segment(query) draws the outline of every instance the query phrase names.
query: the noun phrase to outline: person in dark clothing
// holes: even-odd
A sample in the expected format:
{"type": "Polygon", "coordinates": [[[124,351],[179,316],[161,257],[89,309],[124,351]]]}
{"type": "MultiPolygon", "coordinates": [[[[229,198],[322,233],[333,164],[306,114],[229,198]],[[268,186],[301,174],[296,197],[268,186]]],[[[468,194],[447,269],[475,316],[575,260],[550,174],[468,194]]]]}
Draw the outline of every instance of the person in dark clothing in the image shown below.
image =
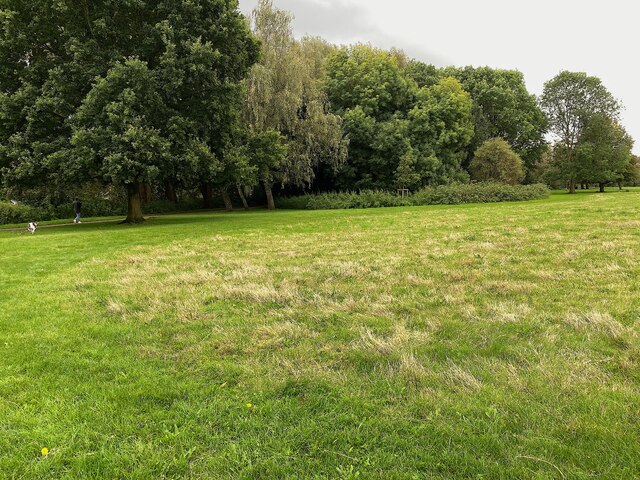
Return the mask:
{"type": "Polygon", "coordinates": [[[75,215],[74,224],[78,224],[82,223],[81,218],[82,202],[76,197],[73,203],[73,209],[76,216],[75,215]]]}

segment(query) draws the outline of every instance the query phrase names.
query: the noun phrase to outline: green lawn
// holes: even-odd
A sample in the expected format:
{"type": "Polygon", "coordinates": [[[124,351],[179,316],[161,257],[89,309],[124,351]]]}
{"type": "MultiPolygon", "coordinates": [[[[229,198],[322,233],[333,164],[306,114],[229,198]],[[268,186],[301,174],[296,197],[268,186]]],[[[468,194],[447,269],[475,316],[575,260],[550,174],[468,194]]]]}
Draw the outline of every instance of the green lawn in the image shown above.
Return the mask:
{"type": "Polygon", "coordinates": [[[119,478],[153,479],[176,478],[550,479],[639,478],[640,469],[640,192],[553,196],[549,200],[526,203],[341,211],[258,212],[161,217],[138,227],[104,224],[42,229],[32,236],[21,232],[0,232],[0,479],[119,478]]]}

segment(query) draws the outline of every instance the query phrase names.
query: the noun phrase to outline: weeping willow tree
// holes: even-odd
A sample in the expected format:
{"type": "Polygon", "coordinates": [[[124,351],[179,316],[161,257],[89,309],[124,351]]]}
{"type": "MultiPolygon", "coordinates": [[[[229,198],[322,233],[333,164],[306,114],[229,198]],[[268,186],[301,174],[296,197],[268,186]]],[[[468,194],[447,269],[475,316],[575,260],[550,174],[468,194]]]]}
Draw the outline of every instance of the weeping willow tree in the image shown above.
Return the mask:
{"type": "Polygon", "coordinates": [[[294,38],[291,24],[293,19],[292,14],[274,7],[271,0],[261,0],[252,14],[251,25],[254,34],[262,43],[262,55],[260,61],[253,67],[247,80],[246,121],[251,136],[262,135],[268,132],[277,132],[286,146],[286,154],[281,162],[260,165],[264,160],[255,154],[252,159],[261,175],[259,180],[264,186],[270,209],[275,208],[272,192],[273,184],[303,186],[310,185],[314,178],[314,170],[323,163],[336,168],[347,159],[347,143],[342,133],[342,122],[340,117],[330,113],[328,100],[322,88],[325,74],[325,60],[335,48],[319,38],[305,38],[299,41],[294,38]]]}

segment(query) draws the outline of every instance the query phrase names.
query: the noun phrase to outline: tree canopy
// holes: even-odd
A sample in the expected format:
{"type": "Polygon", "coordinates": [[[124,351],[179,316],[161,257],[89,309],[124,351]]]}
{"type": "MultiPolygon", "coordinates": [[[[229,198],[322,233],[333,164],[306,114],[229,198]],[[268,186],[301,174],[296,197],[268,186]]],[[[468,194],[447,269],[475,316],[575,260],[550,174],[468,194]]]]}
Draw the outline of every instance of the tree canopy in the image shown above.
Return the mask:
{"type": "Polygon", "coordinates": [[[503,138],[524,161],[527,170],[533,170],[545,148],[545,136],[547,129],[547,119],[538,105],[536,97],[527,91],[523,74],[519,71],[494,69],[487,67],[476,68],[472,67],[463,68],[446,68],[445,73],[459,80],[472,99],[475,134],[467,152],[467,160],[471,160],[478,147],[490,138],[503,138]]]}
{"type": "MultiPolygon", "coordinates": [[[[254,35],[261,41],[262,55],[259,62],[252,69],[247,80],[246,122],[249,136],[260,136],[272,132],[279,132],[287,145],[285,159],[271,166],[275,169],[267,172],[263,166],[259,169],[267,197],[273,199],[271,189],[273,184],[304,186],[311,184],[315,176],[315,171],[322,163],[336,168],[346,160],[347,151],[342,132],[342,118],[329,112],[327,97],[322,87],[325,61],[335,48],[318,38],[305,38],[299,41],[294,38],[291,25],[292,17],[288,12],[275,8],[271,0],[261,0],[251,16],[254,35]]],[[[275,206],[269,202],[270,209],[275,206]]]]}
{"type": "Polygon", "coordinates": [[[49,181],[79,181],[89,176],[103,180],[135,183],[142,178],[169,178],[189,180],[199,174],[206,183],[211,172],[208,162],[216,155],[220,156],[231,139],[240,104],[243,77],[258,56],[258,45],[250,34],[235,2],[226,0],[199,0],[195,2],[117,1],[35,1],[7,0],[3,4],[0,40],[0,64],[4,70],[0,80],[0,162],[8,166],[10,182],[29,185],[49,181]],[[104,168],[82,168],[95,165],[97,155],[104,168]],[[160,155],[153,159],[141,159],[148,148],[147,156],[160,155]],[[204,160],[204,164],[195,169],[194,160],[204,160]],[[117,130],[112,139],[105,138],[117,130]]]}
{"type": "Polygon", "coordinates": [[[577,176],[580,181],[590,183],[598,183],[602,192],[606,184],[622,180],[629,170],[629,166],[632,161],[632,151],[633,141],[622,127],[605,114],[594,114],[585,121],[576,149],[577,176]]]}
{"type": "Polygon", "coordinates": [[[382,189],[393,188],[398,182],[399,168],[403,177],[411,176],[411,185],[416,187],[463,179],[465,175],[461,168],[464,151],[473,134],[470,97],[454,78],[443,78],[430,85],[420,88],[406,71],[412,63],[406,63],[397,53],[382,51],[366,45],[357,45],[339,50],[329,59],[326,87],[333,110],[344,118],[345,132],[350,140],[349,161],[336,175],[336,184],[343,188],[367,188],[382,189]]]}
{"type": "Polygon", "coordinates": [[[585,125],[595,116],[605,116],[613,121],[617,121],[621,107],[620,104],[606,88],[600,79],[581,72],[572,72],[564,71],[545,84],[540,103],[548,118],[550,129],[559,144],[555,150],[555,170],[558,174],[562,175],[569,185],[570,192],[575,192],[576,182],[581,180],[580,176],[584,174],[576,154],[576,150],[583,136],[585,125]]]}
{"type": "Polygon", "coordinates": [[[248,208],[248,197],[262,189],[269,208],[275,208],[274,186],[285,192],[373,189],[392,190],[491,179],[513,184],[547,179],[574,192],[578,183],[634,182],[637,163],[631,153],[633,142],[620,123],[620,104],[596,76],[564,71],[546,83],[540,99],[528,92],[522,72],[484,67],[436,67],[408,57],[401,49],[384,50],[365,44],[337,47],[317,37],[295,38],[292,27],[293,16],[267,0],[260,0],[249,19],[239,13],[237,0],[31,0],[4,0],[0,6],[0,183],[18,197],[33,198],[34,193],[60,192],[85,183],[127,192],[130,222],[143,221],[141,204],[153,188],[175,202],[179,195],[194,196],[199,190],[205,207],[214,207],[214,196],[221,196],[227,209],[233,209],[233,196],[248,208]]]}

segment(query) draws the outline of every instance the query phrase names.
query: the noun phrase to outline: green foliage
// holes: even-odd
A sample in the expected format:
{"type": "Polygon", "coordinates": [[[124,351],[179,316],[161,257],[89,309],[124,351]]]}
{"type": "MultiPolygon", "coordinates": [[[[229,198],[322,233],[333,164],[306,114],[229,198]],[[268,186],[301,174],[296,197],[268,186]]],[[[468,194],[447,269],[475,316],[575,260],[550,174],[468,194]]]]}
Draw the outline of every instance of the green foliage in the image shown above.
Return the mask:
{"type": "Polygon", "coordinates": [[[470,165],[470,169],[473,179],[480,181],[494,181],[514,185],[521,183],[524,178],[524,164],[519,155],[512,150],[508,142],[500,138],[495,138],[486,141],[478,148],[470,165]]]}
{"type": "Polygon", "coordinates": [[[640,184],[640,156],[632,155],[631,159],[627,166],[623,172],[623,177],[621,183],[628,185],[634,186],[640,184]]]}
{"type": "Polygon", "coordinates": [[[25,205],[15,205],[10,203],[0,202],[0,224],[10,224],[27,223],[35,221],[46,220],[46,218],[42,218],[41,212],[39,209],[25,205]]]}
{"type": "Polygon", "coordinates": [[[433,78],[418,83],[425,86],[421,89],[411,77],[435,72],[414,62],[408,62],[397,52],[385,52],[362,44],[337,51],[329,60],[326,87],[333,109],[344,118],[344,129],[349,139],[349,162],[334,175],[335,185],[342,189],[389,189],[404,183],[413,187],[465,180],[461,167],[465,149],[473,134],[471,114],[471,101],[458,82],[452,78],[433,78]],[[398,184],[399,174],[405,178],[398,184]]]}
{"type": "Polygon", "coordinates": [[[419,88],[428,87],[435,85],[445,76],[442,71],[433,65],[426,64],[416,60],[411,60],[406,67],[406,75],[416,83],[419,88]]]}
{"type": "MultiPolygon", "coordinates": [[[[315,175],[315,169],[324,164],[334,168],[344,163],[347,152],[342,132],[342,118],[329,112],[327,96],[322,88],[326,60],[335,48],[318,38],[304,38],[301,42],[294,39],[291,24],[292,18],[289,13],[274,7],[271,0],[261,0],[252,15],[252,23],[255,36],[261,41],[262,55],[259,62],[253,67],[247,80],[247,99],[245,113],[246,127],[251,134],[269,131],[279,132],[288,144],[286,159],[278,164],[278,169],[269,173],[270,181],[287,185],[302,186],[311,184],[315,175]]],[[[265,177],[263,161],[261,177],[265,177]]]]}
{"type": "Polygon", "coordinates": [[[395,182],[395,174],[401,159],[411,147],[408,135],[408,122],[406,116],[415,95],[416,85],[403,74],[402,57],[396,52],[386,52],[363,44],[338,50],[328,61],[325,88],[334,111],[344,119],[344,131],[349,140],[349,162],[331,175],[332,183],[341,189],[368,189],[391,188],[395,182]]]}
{"type": "Polygon", "coordinates": [[[416,170],[416,160],[415,155],[412,149],[409,149],[400,159],[400,161],[395,173],[395,186],[399,189],[407,189],[412,190],[421,184],[421,176],[416,170]]]}
{"type": "Polygon", "coordinates": [[[548,197],[550,192],[546,185],[539,184],[529,185],[508,185],[496,183],[480,183],[476,184],[455,184],[444,186],[426,187],[412,195],[404,198],[398,195],[383,191],[364,190],[359,192],[328,193],[279,199],[280,208],[320,210],[377,208],[384,207],[439,205],[452,205],[472,203],[489,203],[540,200],[548,197]]]}
{"type": "Polygon", "coordinates": [[[596,114],[586,120],[583,130],[576,148],[577,178],[582,182],[604,184],[624,179],[626,173],[632,160],[632,153],[633,141],[620,125],[613,121],[608,116],[601,114],[596,114]]]}
{"type": "Polygon", "coordinates": [[[56,2],[7,0],[3,5],[0,34],[0,66],[7,73],[0,80],[0,165],[9,167],[4,180],[11,185],[41,185],[45,181],[58,186],[88,178],[113,181],[121,184],[151,178],[183,185],[209,180],[221,169],[216,164],[238,128],[243,76],[258,56],[258,44],[251,36],[234,0],[200,0],[196,2],[159,2],[143,0],[133,2],[81,1],[56,2]]]}
{"type": "MultiPolygon", "coordinates": [[[[401,49],[385,51],[361,44],[339,48],[319,38],[294,38],[291,14],[274,6],[272,0],[260,0],[250,19],[241,16],[236,0],[162,1],[4,0],[0,14],[0,178],[5,187],[34,191],[45,185],[55,192],[90,181],[127,187],[130,217],[142,221],[137,185],[162,185],[173,200],[176,190],[200,190],[207,205],[215,192],[227,194],[230,189],[245,193],[261,182],[269,200],[273,184],[292,189],[387,190],[466,182],[474,153],[489,139],[502,138],[524,162],[527,184],[544,177],[575,186],[577,181],[599,178],[614,182],[632,178],[635,172],[619,149],[605,147],[607,132],[585,131],[588,119],[600,113],[616,121],[621,107],[597,78],[565,71],[547,83],[540,104],[527,90],[521,72],[488,68],[439,68],[409,58],[401,49]],[[541,166],[547,126],[559,141],[541,166]]],[[[478,178],[498,178],[512,183],[521,177],[517,167],[511,172],[478,174],[478,178]]]]}
{"type": "Polygon", "coordinates": [[[258,182],[258,170],[261,159],[257,157],[252,158],[251,146],[247,144],[239,146],[232,146],[225,152],[224,171],[216,178],[216,184],[222,188],[230,188],[233,184],[244,189],[250,189],[256,186],[258,182]]]}
{"type": "Polygon", "coordinates": [[[329,60],[327,66],[328,73],[325,87],[331,102],[332,107],[340,115],[344,115],[350,110],[360,107],[365,115],[373,118],[378,121],[387,120],[399,112],[406,112],[410,107],[416,85],[406,77],[398,61],[398,57],[390,53],[362,44],[349,47],[345,47],[337,51],[329,60]]]}
{"type": "Polygon", "coordinates": [[[382,191],[364,190],[357,192],[329,193],[315,195],[309,195],[306,204],[306,209],[315,210],[356,209],[391,207],[403,205],[403,199],[398,195],[382,191]]]}
{"type": "Polygon", "coordinates": [[[557,139],[569,149],[573,149],[577,144],[585,124],[590,117],[595,114],[603,114],[615,120],[618,116],[621,108],[620,104],[606,88],[599,78],[580,72],[573,72],[563,71],[545,84],[540,103],[548,118],[550,129],[557,139]]]}
{"type": "Polygon", "coordinates": [[[85,164],[83,170],[107,182],[121,185],[157,181],[160,172],[167,170],[167,164],[171,162],[170,142],[162,135],[162,120],[165,116],[164,106],[153,75],[145,63],[138,60],[129,60],[122,64],[118,64],[111,69],[105,78],[98,80],[78,110],[74,118],[75,131],[71,143],[76,149],[78,163],[85,164]]]}
{"type": "Polygon", "coordinates": [[[577,148],[583,136],[583,131],[590,118],[602,115],[615,121],[619,115],[621,105],[606,88],[598,77],[589,76],[585,73],[564,71],[545,84],[543,93],[540,102],[548,118],[550,129],[556,138],[557,142],[553,150],[553,164],[547,176],[567,183],[571,193],[575,192],[576,182],[584,180],[590,176],[581,165],[585,157],[584,152],[581,159],[577,158],[577,148]]]}
{"type": "Polygon", "coordinates": [[[280,132],[273,130],[267,130],[252,134],[249,139],[247,146],[246,153],[249,159],[251,165],[255,166],[256,172],[259,180],[263,183],[271,185],[275,182],[286,160],[287,156],[288,147],[280,132]]]}
{"type": "Polygon", "coordinates": [[[411,143],[418,153],[418,169],[422,177],[422,185],[431,184],[443,184],[465,180],[466,176],[461,169],[462,161],[465,156],[465,149],[473,136],[474,128],[471,115],[472,109],[471,99],[458,81],[448,76],[435,85],[418,90],[416,104],[408,114],[411,143]]]}
{"type": "Polygon", "coordinates": [[[533,170],[545,149],[545,135],[547,128],[547,121],[534,96],[527,91],[523,74],[519,71],[495,69],[487,67],[476,68],[472,67],[456,68],[450,67],[443,70],[442,75],[450,75],[460,81],[463,87],[471,96],[473,103],[473,114],[475,134],[467,149],[466,166],[472,159],[476,150],[487,140],[498,137],[507,141],[513,150],[524,160],[527,171],[533,170]]]}

